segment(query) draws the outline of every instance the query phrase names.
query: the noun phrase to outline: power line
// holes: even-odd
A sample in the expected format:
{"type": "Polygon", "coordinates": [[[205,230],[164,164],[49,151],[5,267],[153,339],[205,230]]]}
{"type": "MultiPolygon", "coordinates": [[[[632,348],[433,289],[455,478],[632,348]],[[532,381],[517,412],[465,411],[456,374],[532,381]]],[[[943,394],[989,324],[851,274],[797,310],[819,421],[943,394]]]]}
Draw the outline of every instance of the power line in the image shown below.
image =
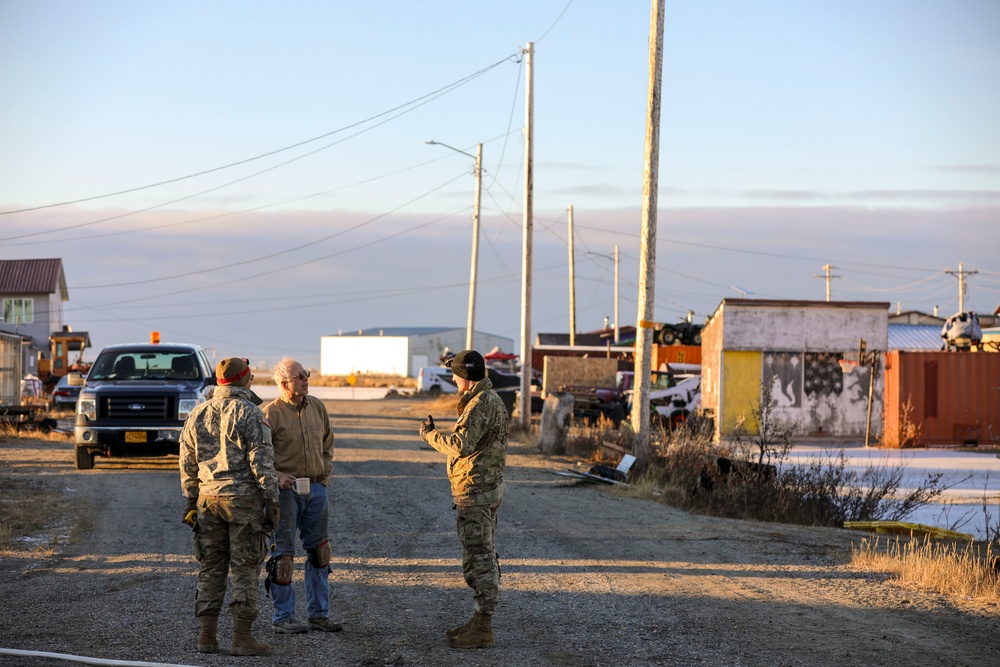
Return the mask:
{"type": "MultiPolygon", "coordinates": [[[[100,285],[81,286],[74,289],[94,289],[129,286],[193,276],[255,263],[307,248],[358,229],[398,211],[428,196],[465,176],[464,172],[458,176],[402,204],[391,210],[335,233],[309,242],[267,255],[201,270],[137,281],[100,285]]],[[[164,296],[210,288],[272,274],[286,269],[288,267],[280,267],[275,269],[229,281],[192,289],[177,291],[156,296],[164,296]]],[[[397,236],[457,215],[453,213],[415,226],[405,231],[377,239],[369,243],[349,249],[356,250],[397,236]]],[[[346,253],[349,250],[342,250],[335,253],[296,263],[298,265],[309,264],[346,253]]],[[[142,298],[109,305],[134,302],[142,298]]]]}
{"type": "MultiPolygon", "coordinates": [[[[447,159],[449,155],[445,154],[441,156],[400,169],[325,190],[285,200],[263,204],[259,206],[223,213],[145,227],[113,231],[64,239],[41,241],[32,241],[6,244],[10,246],[16,246],[72,242],[151,231],[208,221],[254,212],[277,206],[285,205],[319,197],[343,190],[367,184],[447,159]]],[[[111,220],[116,218],[103,219],[33,234],[9,238],[19,238],[87,226],[111,220]]],[[[499,135],[483,143],[489,143],[505,137],[507,135],[499,135]]],[[[153,209],[146,209],[142,211],[133,211],[120,217],[153,209]]]]}
{"type": "Polygon", "coordinates": [[[573,3],[573,0],[569,0],[554,22],[550,26],[538,39],[534,40],[535,45],[536,44],[542,41],[556,26],[561,20],[570,7],[573,3]]]}
{"type": "MultiPolygon", "coordinates": [[[[667,243],[740,253],[782,258],[799,261],[822,262],[827,260],[819,258],[785,254],[728,247],[680,240],[661,236],[662,242],[667,243]]],[[[911,271],[917,271],[922,273],[931,272],[939,272],[939,269],[931,269],[924,267],[912,267],[838,260],[841,264],[911,271]]],[[[577,227],[605,233],[634,237],[638,237],[638,234],[620,230],[603,228],[584,225],[576,225],[577,227]]]]}
{"type": "MultiPolygon", "coordinates": [[[[518,57],[520,53],[514,53],[472,74],[466,76],[438,89],[395,107],[321,135],[252,157],[198,172],[154,183],[105,194],[39,206],[6,211],[0,211],[0,215],[4,215],[27,212],[92,201],[153,188],[198,177],[245,164],[297,148],[365,124],[408,107],[419,108],[420,102],[429,101],[460,87],[502,64],[518,57]]],[[[323,148],[327,148],[336,144],[331,144],[323,148]]]]}
{"type": "MultiPolygon", "coordinates": [[[[348,136],[326,145],[283,162],[226,183],[189,195],[142,209],[130,211],[121,214],[83,223],[10,237],[0,239],[1,240],[8,240],[48,234],[69,229],[74,229],[123,218],[157,209],[204,195],[250,179],[296,162],[372,130],[414,110],[437,98],[433,97],[423,101],[419,104],[348,136]]],[[[446,93],[440,93],[439,97],[446,93]]]]}

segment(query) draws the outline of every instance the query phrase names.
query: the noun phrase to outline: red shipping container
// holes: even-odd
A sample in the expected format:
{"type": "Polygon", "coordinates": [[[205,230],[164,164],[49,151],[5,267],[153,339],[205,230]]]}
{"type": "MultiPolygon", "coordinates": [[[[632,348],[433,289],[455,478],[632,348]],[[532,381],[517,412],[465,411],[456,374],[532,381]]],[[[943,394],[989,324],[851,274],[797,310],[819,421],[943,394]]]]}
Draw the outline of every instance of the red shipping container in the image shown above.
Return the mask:
{"type": "Polygon", "coordinates": [[[890,351],[886,356],[884,391],[884,417],[883,442],[890,446],[966,445],[1000,445],[1000,354],[985,352],[928,351],[890,351]],[[897,436],[907,433],[914,435],[910,439],[897,436]]]}
{"type": "Polygon", "coordinates": [[[657,344],[652,345],[652,355],[651,366],[652,370],[658,370],[661,364],[666,363],[701,364],[702,357],[701,350],[701,346],[675,345],[666,346],[657,344]]]}

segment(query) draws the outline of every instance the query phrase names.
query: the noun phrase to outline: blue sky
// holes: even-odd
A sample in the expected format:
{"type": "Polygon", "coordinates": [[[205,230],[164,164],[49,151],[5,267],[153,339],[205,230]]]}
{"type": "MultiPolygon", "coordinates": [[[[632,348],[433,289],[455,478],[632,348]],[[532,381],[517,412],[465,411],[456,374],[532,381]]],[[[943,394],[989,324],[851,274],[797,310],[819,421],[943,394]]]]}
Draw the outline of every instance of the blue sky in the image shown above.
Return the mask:
{"type": "MultiPolygon", "coordinates": [[[[636,320],[649,3],[546,0],[471,3],[56,2],[41,0],[0,4],[0,88],[0,258],[62,257],[70,289],[64,320],[91,333],[95,346],[147,338],[150,330],[229,354],[276,360],[287,353],[317,365],[320,336],[364,327],[465,325],[473,184],[471,158],[425,142],[432,139],[469,152],[485,144],[477,329],[519,341],[524,111],[524,45],[535,41],[534,333],[568,330],[567,205],[575,208],[578,329],[594,330],[613,314],[613,247],[620,245],[621,324],[636,320]]],[[[822,264],[834,264],[833,299],[899,303],[903,310],[958,310],[958,281],[945,270],[979,270],[969,280],[966,307],[989,313],[1000,303],[1000,85],[1000,2],[965,0],[688,2],[666,3],[655,318],[676,322],[690,309],[701,321],[728,298],[823,299],[822,264]]]]}

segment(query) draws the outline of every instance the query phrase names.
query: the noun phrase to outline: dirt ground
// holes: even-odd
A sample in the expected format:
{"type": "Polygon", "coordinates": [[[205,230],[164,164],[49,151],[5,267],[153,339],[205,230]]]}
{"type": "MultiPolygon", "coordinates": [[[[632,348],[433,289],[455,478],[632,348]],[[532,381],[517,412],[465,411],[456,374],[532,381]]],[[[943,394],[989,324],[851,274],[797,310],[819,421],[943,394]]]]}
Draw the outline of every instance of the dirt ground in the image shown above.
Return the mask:
{"type": "MultiPolygon", "coordinates": [[[[496,647],[462,652],[447,647],[443,630],[464,621],[471,611],[471,596],[461,576],[443,456],[424,447],[416,433],[427,406],[416,398],[381,401],[328,401],[337,438],[331,501],[333,559],[331,582],[333,615],[343,619],[346,631],[336,634],[274,635],[269,625],[270,601],[262,592],[255,636],[273,645],[275,654],[257,659],[197,654],[193,601],[196,570],[189,529],[179,521],[183,509],[175,458],[119,461],[98,458],[94,471],[75,471],[71,443],[19,440],[0,444],[0,476],[33,476],[54,496],[67,496],[78,511],[22,548],[0,557],[0,597],[5,600],[0,649],[64,653],[94,658],[192,665],[547,665],[566,667],[637,665],[759,665],[764,666],[997,665],[1000,609],[907,588],[848,565],[850,545],[864,536],[857,532],[753,523],[689,515],[658,503],[620,496],[609,487],[584,484],[549,472],[573,467],[572,459],[543,457],[523,445],[511,447],[507,476],[510,492],[500,512],[498,543],[503,572],[500,606],[495,619],[496,647]]],[[[68,664],[49,658],[0,654],[0,665],[50,666],[68,664]]],[[[228,643],[231,621],[226,613],[219,624],[223,643],[228,643]]],[[[295,584],[301,593],[301,562],[298,558],[295,584]]],[[[434,414],[441,427],[449,416],[434,414]]]]}

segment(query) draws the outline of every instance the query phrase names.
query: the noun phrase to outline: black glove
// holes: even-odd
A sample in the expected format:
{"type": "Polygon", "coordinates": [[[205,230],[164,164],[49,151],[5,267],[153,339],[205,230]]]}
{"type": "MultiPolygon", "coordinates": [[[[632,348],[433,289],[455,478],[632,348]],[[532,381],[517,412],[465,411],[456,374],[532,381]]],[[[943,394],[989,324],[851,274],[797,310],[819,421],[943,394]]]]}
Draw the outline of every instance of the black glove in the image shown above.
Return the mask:
{"type": "Polygon", "coordinates": [[[422,438],[425,438],[426,434],[431,431],[435,430],[435,426],[433,418],[431,415],[428,415],[427,419],[422,422],[420,429],[420,434],[422,438]]]}
{"type": "Polygon", "coordinates": [[[270,532],[276,529],[278,525],[280,517],[280,506],[278,502],[268,502],[266,506],[265,527],[266,531],[270,532]]]}
{"type": "Polygon", "coordinates": [[[197,523],[197,498],[187,498],[182,521],[192,527],[192,529],[196,527],[197,523]]]}

